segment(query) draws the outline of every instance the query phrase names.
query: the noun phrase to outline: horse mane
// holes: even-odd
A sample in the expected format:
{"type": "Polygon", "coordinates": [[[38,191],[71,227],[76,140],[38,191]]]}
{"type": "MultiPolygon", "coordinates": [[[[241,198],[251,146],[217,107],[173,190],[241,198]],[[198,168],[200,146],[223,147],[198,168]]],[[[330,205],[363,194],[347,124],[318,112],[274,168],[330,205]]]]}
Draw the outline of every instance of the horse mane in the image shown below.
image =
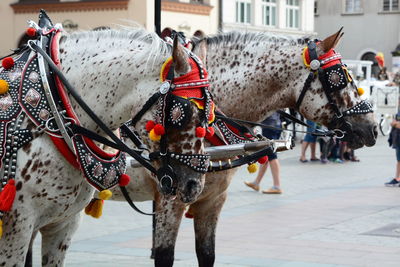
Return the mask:
{"type": "Polygon", "coordinates": [[[305,36],[298,38],[292,37],[287,35],[270,33],[271,32],[249,32],[231,31],[233,32],[222,33],[211,36],[193,40],[195,45],[196,45],[202,41],[206,41],[207,45],[214,46],[221,46],[223,47],[240,44],[261,43],[278,44],[283,45],[287,45],[291,46],[305,44],[310,40],[310,36],[305,36]]]}
{"type": "Polygon", "coordinates": [[[125,43],[126,41],[126,47],[132,46],[133,43],[142,43],[146,44],[143,47],[147,49],[146,53],[141,53],[141,55],[135,54],[137,59],[143,59],[147,58],[146,65],[151,61],[154,61],[150,64],[152,68],[156,59],[162,56],[171,54],[172,49],[170,45],[165,42],[155,33],[149,32],[142,28],[122,27],[118,29],[104,29],[92,31],[80,31],[74,32],[70,34],[65,34],[66,39],[65,37],[64,41],[68,42],[80,39],[95,40],[100,41],[108,40],[112,44],[116,43],[117,40],[121,41],[125,43]]]}

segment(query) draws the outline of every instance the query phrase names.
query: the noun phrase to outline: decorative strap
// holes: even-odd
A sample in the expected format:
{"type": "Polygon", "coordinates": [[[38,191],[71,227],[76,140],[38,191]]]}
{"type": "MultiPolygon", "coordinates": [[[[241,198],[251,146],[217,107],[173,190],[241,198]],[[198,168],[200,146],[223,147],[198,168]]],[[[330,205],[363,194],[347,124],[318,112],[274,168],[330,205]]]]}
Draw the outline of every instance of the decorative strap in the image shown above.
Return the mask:
{"type": "Polygon", "coordinates": [[[119,150],[126,152],[134,158],[147,169],[156,174],[156,169],[148,162],[144,159],[135,151],[131,149],[116,136],[104,123],[89,107],[82,99],[65,77],[61,71],[57,67],[45,51],[34,43],[30,46],[44,57],[52,71],[57,75],[64,85],[65,87],[72,96],[83,109],[92,119],[99,127],[101,129],[119,146],[119,150]]]}

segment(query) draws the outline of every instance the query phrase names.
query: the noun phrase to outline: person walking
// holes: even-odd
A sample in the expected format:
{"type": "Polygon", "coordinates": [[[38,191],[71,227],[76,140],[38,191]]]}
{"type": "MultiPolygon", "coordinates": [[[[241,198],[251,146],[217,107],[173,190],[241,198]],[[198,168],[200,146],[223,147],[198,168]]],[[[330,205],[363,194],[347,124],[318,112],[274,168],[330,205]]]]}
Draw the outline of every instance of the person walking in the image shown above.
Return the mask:
{"type": "MultiPolygon", "coordinates": [[[[273,182],[273,186],[270,188],[262,191],[262,193],[267,194],[281,194],[282,192],[280,184],[280,165],[277,156],[276,152],[271,152],[273,153],[268,154],[268,161],[260,166],[256,179],[252,182],[247,181],[243,182],[249,187],[256,191],[260,191],[260,184],[269,166],[270,166],[272,175],[273,182]]],[[[275,112],[270,116],[265,119],[262,123],[268,125],[280,128],[282,124],[279,113],[275,112]]],[[[262,132],[263,136],[269,139],[279,139],[282,131],[281,130],[264,128],[262,132]]]]}

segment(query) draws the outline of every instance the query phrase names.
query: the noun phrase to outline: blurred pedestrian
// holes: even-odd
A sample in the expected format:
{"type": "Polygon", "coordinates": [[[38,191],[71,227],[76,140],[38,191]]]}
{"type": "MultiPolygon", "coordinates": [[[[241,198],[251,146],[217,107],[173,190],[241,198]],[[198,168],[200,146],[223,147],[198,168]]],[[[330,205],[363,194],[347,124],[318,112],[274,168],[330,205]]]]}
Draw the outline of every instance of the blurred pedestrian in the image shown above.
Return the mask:
{"type": "Polygon", "coordinates": [[[395,149],[397,162],[396,167],[395,177],[390,181],[384,184],[387,186],[399,186],[400,184],[400,113],[399,111],[396,115],[395,119],[393,120],[391,124],[392,128],[389,138],[389,145],[393,148],[395,149]]]}
{"type": "Polygon", "coordinates": [[[310,120],[307,120],[307,124],[311,127],[307,130],[308,132],[305,136],[302,142],[300,161],[300,162],[304,163],[308,162],[307,158],[306,157],[306,151],[308,147],[310,147],[311,157],[310,156],[310,161],[319,161],[319,158],[316,157],[316,146],[317,136],[312,135],[310,132],[312,132],[316,127],[316,123],[310,120]]]}
{"type": "MultiPolygon", "coordinates": [[[[260,191],[260,184],[268,168],[270,164],[273,181],[273,186],[270,188],[262,191],[262,193],[267,194],[281,194],[282,192],[280,185],[280,165],[277,156],[276,152],[268,154],[268,161],[260,166],[256,179],[252,182],[247,181],[243,182],[249,187],[256,191],[260,191]]],[[[268,125],[276,127],[280,129],[282,124],[281,122],[280,115],[276,112],[270,116],[261,123],[268,125]]],[[[279,139],[282,131],[280,130],[263,128],[263,136],[269,139],[279,139]]]]}

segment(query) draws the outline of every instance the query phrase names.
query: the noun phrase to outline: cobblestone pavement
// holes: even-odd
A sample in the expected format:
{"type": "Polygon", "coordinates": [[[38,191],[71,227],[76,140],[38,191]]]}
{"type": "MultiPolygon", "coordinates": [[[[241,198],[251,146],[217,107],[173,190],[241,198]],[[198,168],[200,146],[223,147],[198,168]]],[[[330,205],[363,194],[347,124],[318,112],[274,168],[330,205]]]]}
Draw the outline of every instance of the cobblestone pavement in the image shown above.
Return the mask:
{"type": "MultiPolygon", "coordinates": [[[[356,153],[362,162],[329,163],[325,165],[318,162],[299,163],[299,145],[293,150],[280,154],[283,195],[265,195],[255,192],[244,186],[243,181],[254,179],[255,174],[248,174],[244,167],[238,171],[229,189],[228,200],[222,212],[217,232],[216,251],[216,266],[326,267],[341,266],[400,266],[400,211],[398,207],[400,188],[384,188],[383,183],[393,176],[395,164],[395,152],[387,146],[386,137],[380,137],[375,147],[359,149],[356,153]]],[[[103,218],[96,220],[84,215],[81,227],[77,232],[66,259],[66,266],[122,266],[154,266],[149,257],[151,244],[151,218],[136,213],[129,208],[127,204],[107,201],[105,205],[103,218]]],[[[195,253],[192,220],[184,219],[177,241],[175,266],[197,266],[195,253]]],[[[40,265],[40,239],[35,242],[34,260],[35,266],[40,265]]],[[[261,185],[265,189],[272,184],[269,170],[261,185]]],[[[144,210],[151,211],[151,202],[137,204],[144,210]]]]}

